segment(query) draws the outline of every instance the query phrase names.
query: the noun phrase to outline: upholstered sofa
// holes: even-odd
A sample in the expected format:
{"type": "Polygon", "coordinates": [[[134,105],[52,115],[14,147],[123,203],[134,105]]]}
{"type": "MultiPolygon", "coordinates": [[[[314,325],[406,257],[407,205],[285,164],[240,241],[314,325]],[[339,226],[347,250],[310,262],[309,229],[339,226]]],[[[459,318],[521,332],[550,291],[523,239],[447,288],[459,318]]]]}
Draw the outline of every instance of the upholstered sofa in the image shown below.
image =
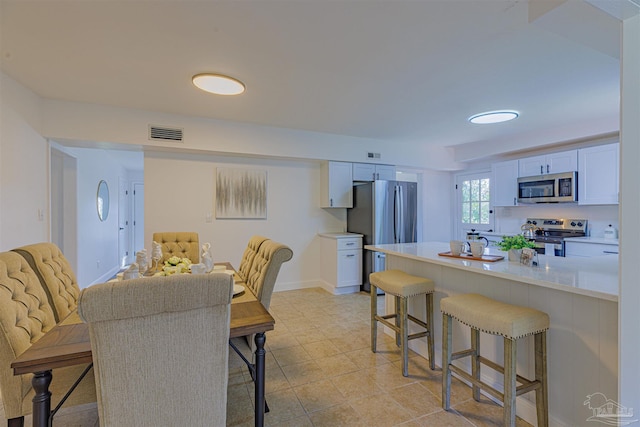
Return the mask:
{"type": "MultiPolygon", "coordinates": [[[[23,257],[15,252],[0,253],[0,390],[6,418],[10,427],[22,425],[24,416],[32,413],[32,400],[34,393],[31,384],[32,374],[15,376],[10,366],[12,361],[57,324],[47,293],[36,274],[23,257]]],[[[57,404],[87,366],[80,365],[53,370],[53,380],[50,387],[52,408],[57,404]]],[[[96,402],[96,392],[93,371],[90,371],[71,395],[65,404],[67,406],[96,402]]]]}

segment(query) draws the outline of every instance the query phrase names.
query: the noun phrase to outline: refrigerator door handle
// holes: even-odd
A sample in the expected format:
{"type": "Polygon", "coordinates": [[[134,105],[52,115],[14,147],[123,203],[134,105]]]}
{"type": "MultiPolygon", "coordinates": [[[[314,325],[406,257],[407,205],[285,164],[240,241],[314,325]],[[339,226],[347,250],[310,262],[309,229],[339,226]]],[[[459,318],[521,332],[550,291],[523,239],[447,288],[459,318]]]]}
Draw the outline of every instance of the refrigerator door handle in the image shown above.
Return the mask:
{"type": "Polygon", "coordinates": [[[394,189],[394,243],[403,243],[404,239],[403,232],[403,217],[404,213],[403,208],[403,196],[402,187],[396,185],[394,189]]]}
{"type": "Polygon", "coordinates": [[[399,213],[399,219],[398,223],[399,231],[400,238],[399,243],[405,243],[406,239],[404,226],[405,222],[405,212],[404,208],[405,204],[404,195],[404,190],[402,186],[398,186],[399,194],[400,196],[398,201],[399,205],[398,209],[399,213]]]}

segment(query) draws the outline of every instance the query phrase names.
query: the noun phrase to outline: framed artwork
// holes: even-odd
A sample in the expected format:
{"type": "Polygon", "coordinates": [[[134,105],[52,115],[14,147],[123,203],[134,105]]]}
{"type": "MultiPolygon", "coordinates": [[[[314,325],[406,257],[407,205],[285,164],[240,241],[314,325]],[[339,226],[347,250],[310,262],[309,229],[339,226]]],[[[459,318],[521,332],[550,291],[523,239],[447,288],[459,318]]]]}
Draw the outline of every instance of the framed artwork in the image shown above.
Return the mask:
{"type": "Polygon", "coordinates": [[[217,219],[267,219],[267,170],[262,170],[217,168],[216,175],[216,197],[215,202],[217,219]]]}

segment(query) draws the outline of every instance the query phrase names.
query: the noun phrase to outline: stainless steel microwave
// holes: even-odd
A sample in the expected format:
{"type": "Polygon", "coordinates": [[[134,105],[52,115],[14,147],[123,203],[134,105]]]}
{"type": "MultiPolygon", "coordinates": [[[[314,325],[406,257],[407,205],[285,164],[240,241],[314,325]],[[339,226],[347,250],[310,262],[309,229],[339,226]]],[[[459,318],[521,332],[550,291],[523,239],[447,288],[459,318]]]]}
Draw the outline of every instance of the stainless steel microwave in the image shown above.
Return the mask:
{"type": "Polygon", "coordinates": [[[518,178],[518,203],[546,203],[575,202],[578,200],[577,189],[577,172],[570,172],[518,178]]]}

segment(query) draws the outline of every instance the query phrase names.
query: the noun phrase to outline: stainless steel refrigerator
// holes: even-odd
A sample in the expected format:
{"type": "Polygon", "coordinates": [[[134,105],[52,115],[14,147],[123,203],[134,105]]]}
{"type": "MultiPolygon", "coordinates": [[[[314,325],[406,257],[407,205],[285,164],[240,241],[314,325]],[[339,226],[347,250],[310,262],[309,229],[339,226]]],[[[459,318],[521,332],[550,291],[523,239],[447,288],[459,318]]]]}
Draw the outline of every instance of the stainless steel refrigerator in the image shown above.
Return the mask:
{"type": "MultiPolygon", "coordinates": [[[[347,209],[347,231],[362,234],[364,245],[417,242],[417,182],[383,181],[378,181],[358,183],[353,186],[353,208],[347,209]]],[[[363,284],[361,289],[370,292],[369,273],[385,270],[385,254],[364,249],[363,254],[363,284]]]]}

